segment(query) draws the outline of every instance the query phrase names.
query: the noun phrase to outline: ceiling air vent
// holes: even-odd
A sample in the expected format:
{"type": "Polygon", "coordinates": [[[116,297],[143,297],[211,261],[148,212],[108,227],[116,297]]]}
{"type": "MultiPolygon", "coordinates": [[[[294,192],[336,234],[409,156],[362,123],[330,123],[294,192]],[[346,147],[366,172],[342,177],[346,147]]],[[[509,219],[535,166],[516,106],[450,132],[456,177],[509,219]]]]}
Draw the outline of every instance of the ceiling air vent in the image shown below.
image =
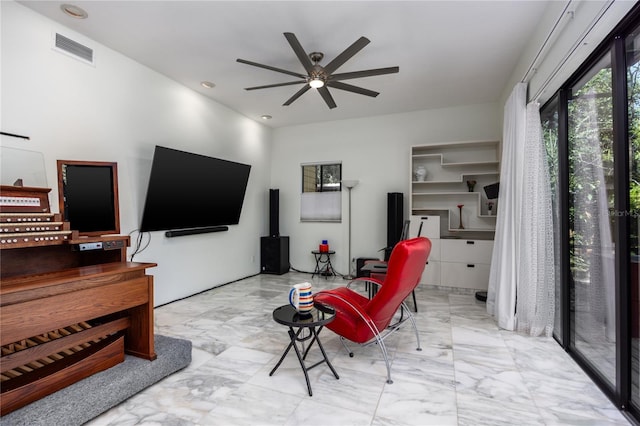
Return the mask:
{"type": "Polygon", "coordinates": [[[92,49],[66,37],[60,34],[56,33],[55,36],[55,44],[54,46],[55,50],[68,54],[89,64],[94,64],[93,49],[92,49]]]}

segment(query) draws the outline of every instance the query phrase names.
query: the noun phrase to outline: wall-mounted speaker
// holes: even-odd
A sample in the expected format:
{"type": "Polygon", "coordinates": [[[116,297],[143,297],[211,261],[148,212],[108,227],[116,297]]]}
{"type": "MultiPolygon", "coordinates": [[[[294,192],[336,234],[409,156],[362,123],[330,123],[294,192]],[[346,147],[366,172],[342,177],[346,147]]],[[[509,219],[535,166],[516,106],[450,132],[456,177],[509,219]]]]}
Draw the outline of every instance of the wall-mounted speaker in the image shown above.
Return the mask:
{"type": "Polygon", "coordinates": [[[279,189],[269,189],[269,235],[272,237],[277,237],[280,235],[279,232],[279,189]]]}

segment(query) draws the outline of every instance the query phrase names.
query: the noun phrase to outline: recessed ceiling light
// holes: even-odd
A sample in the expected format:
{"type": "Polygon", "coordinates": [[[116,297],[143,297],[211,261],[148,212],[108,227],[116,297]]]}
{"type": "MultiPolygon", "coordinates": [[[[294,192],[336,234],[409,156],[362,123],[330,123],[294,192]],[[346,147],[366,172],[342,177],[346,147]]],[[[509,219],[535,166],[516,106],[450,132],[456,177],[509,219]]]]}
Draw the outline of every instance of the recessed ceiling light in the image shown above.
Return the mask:
{"type": "Polygon", "coordinates": [[[201,86],[206,87],[204,88],[210,89],[215,87],[215,84],[209,81],[202,81],[201,84],[201,86]]]}
{"type": "Polygon", "coordinates": [[[60,7],[63,12],[67,15],[77,19],[85,19],[88,17],[88,13],[86,11],[79,7],[74,5],[68,4],[62,4],[60,7]]]}
{"type": "Polygon", "coordinates": [[[268,120],[272,119],[272,116],[270,115],[268,115],[264,114],[266,115],[261,115],[261,117],[260,118],[264,120],[268,120]]]}

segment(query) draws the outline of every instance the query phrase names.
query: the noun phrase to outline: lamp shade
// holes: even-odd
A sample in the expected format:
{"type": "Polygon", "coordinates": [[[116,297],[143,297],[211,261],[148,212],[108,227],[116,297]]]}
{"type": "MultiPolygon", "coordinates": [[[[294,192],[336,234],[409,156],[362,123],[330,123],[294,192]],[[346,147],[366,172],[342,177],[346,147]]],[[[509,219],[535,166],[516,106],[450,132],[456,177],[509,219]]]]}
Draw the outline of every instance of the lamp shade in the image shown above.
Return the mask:
{"type": "Polygon", "coordinates": [[[349,189],[351,189],[356,186],[359,182],[359,180],[342,180],[341,182],[343,186],[349,189]]]}

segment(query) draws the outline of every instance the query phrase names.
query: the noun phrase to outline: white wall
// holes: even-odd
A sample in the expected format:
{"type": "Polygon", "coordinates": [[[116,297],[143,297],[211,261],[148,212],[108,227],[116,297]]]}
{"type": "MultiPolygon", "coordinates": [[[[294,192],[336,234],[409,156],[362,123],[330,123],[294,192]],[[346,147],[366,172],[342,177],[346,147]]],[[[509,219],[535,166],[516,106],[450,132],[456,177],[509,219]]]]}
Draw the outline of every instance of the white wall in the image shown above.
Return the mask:
{"type": "Polygon", "coordinates": [[[155,276],[155,304],[159,305],[237,279],[259,273],[259,236],[265,234],[267,227],[267,203],[272,130],[236,113],[163,76],[16,3],[1,1],[1,94],[0,127],[3,131],[31,136],[29,141],[2,136],[0,143],[5,147],[43,152],[52,210],[58,211],[56,159],[118,162],[121,233],[126,234],[136,230],[139,225],[155,144],[253,165],[239,226],[232,226],[225,232],[167,239],[162,232],[153,232],[150,247],[135,257],[136,261],[156,262],[158,266],[148,271],[155,276]],[[57,31],[95,50],[95,66],[91,66],[52,50],[52,33],[57,31]]]}
{"type": "Polygon", "coordinates": [[[343,179],[357,179],[361,182],[352,191],[352,258],[383,256],[378,250],[386,246],[387,232],[387,192],[400,192],[404,194],[404,214],[408,218],[409,207],[409,185],[411,174],[409,167],[410,147],[414,145],[473,140],[500,140],[502,107],[497,104],[484,104],[365,118],[279,128],[274,131],[271,176],[272,187],[280,189],[280,233],[290,237],[290,261],[293,268],[311,272],[315,264],[311,250],[315,250],[322,239],[327,239],[331,248],[337,252],[331,261],[338,273],[348,273],[348,245],[347,192],[343,191],[343,223],[300,223],[301,163],[342,161],[343,179]]]}

